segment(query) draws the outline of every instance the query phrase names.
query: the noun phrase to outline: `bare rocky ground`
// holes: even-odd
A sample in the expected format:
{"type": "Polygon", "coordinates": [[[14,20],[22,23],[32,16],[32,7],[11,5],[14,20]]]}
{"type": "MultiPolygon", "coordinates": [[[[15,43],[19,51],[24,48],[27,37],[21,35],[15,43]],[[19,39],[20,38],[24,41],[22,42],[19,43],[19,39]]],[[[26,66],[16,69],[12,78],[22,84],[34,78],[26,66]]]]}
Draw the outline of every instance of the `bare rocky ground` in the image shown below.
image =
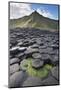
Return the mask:
{"type": "Polygon", "coordinates": [[[9,82],[9,87],[15,87],[13,88],[17,87],[32,86],[37,86],[52,85],[58,85],[59,83],[59,40],[58,33],[56,32],[51,32],[45,31],[34,29],[27,29],[29,28],[25,29],[17,28],[16,29],[10,30],[10,39],[9,46],[10,44],[9,49],[10,53],[9,58],[9,75],[10,73],[9,82]],[[49,72],[47,76],[47,77],[42,78],[40,77],[30,75],[26,72],[26,68],[25,68],[21,66],[25,59],[26,60],[28,58],[32,58],[32,66],[34,69],[38,69],[43,67],[46,64],[51,64],[53,67],[49,72]]]}

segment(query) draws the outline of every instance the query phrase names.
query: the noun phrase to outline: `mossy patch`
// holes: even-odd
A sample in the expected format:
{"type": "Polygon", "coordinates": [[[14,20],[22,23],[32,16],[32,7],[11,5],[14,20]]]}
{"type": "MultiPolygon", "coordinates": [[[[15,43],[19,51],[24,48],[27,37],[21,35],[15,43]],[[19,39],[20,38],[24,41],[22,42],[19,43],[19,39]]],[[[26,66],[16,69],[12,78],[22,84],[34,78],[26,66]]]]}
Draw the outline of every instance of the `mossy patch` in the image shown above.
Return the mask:
{"type": "Polygon", "coordinates": [[[36,69],[32,67],[32,58],[27,58],[29,59],[24,60],[21,64],[22,69],[26,70],[26,71],[30,76],[41,77],[39,78],[44,78],[48,76],[49,72],[52,68],[54,66],[47,64],[42,67],[43,68],[36,69]]]}

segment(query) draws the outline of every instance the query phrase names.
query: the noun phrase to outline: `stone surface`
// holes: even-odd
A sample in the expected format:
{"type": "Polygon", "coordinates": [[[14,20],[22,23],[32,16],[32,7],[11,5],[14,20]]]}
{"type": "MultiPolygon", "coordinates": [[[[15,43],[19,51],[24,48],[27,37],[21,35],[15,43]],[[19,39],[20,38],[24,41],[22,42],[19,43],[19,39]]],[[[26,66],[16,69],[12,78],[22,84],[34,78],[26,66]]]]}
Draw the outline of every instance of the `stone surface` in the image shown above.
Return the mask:
{"type": "Polygon", "coordinates": [[[53,67],[52,71],[51,69],[52,76],[56,78],[58,81],[59,79],[59,70],[58,66],[54,66],[56,67],[53,67]]]}
{"type": "Polygon", "coordinates": [[[54,78],[55,77],[50,76],[48,77],[42,81],[43,85],[58,85],[59,83],[59,81],[54,78]]]}
{"type": "MultiPolygon", "coordinates": [[[[10,71],[10,87],[14,87],[29,86],[45,85],[54,85],[59,84],[59,80],[58,73],[59,72],[57,68],[57,65],[59,65],[59,42],[58,33],[56,32],[51,32],[43,30],[27,28],[14,28],[16,29],[11,29],[10,32],[10,43],[9,48],[10,54],[9,52],[10,56],[9,54],[10,62],[9,60],[10,64],[10,67],[9,65],[10,71]],[[46,64],[50,64],[49,65],[51,64],[53,67],[49,73],[47,77],[46,77],[41,80],[41,78],[36,77],[38,76],[34,77],[28,76],[26,73],[26,65],[24,69],[23,64],[27,62],[22,60],[26,59],[28,58],[30,58],[28,59],[32,58],[32,67],[38,70],[38,69],[44,67],[42,66],[46,64]]],[[[49,69],[49,66],[47,65],[48,67],[49,69]]]]}
{"type": "Polygon", "coordinates": [[[10,76],[9,81],[9,85],[11,88],[15,88],[16,86],[16,88],[21,87],[22,84],[27,77],[27,74],[25,72],[21,71],[17,72],[14,73],[14,74],[10,76]]]}
{"type": "Polygon", "coordinates": [[[24,82],[22,85],[23,87],[26,86],[38,86],[42,85],[42,82],[40,78],[34,77],[28,77],[24,82]]]}
{"type": "Polygon", "coordinates": [[[35,59],[37,60],[32,60],[32,67],[36,68],[37,69],[43,66],[44,62],[39,59],[35,59]]]}
{"type": "Polygon", "coordinates": [[[41,54],[39,53],[33,53],[32,56],[34,59],[40,59],[41,58],[41,54]]]}
{"type": "Polygon", "coordinates": [[[53,65],[57,65],[59,63],[59,59],[57,55],[51,55],[50,58],[51,62],[53,65]]]}
{"type": "Polygon", "coordinates": [[[31,55],[33,53],[38,52],[38,49],[33,49],[29,47],[30,48],[26,48],[28,49],[24,52],[26,55],[31,55]]]}
{"type": "Polygon", "coordinates": [[[20,60],[17,58],[13,58],[11,59],[10,60],[10,65],[17,63],[19,63],[20,60]]]}
{"type": "Polygon", "coordinates": [[[10,74],[12,74],[17,71],[19,70],[19,65],[17,64],[12,64],[14,65],[10,65],[10,74]]]}

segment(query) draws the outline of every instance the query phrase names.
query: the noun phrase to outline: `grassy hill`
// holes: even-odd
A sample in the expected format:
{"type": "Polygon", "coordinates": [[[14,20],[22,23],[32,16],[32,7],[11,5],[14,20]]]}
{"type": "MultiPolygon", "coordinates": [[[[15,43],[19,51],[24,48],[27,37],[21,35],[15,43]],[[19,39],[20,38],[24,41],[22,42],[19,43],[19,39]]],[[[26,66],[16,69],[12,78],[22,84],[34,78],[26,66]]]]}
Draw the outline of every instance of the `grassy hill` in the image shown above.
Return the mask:
{"type": "Polygon", "coordinates": [[[55,20],[44,17],[35,11],[36,12],[34,12],[28,16],[25,16],[21,18],[17,19],[10,19],[10,24],[9,22],[10,28],[18,28],[16,27],[24,28],[34,28],[47,30],[51,30],[58,31],[58,20],[55,20]]]}

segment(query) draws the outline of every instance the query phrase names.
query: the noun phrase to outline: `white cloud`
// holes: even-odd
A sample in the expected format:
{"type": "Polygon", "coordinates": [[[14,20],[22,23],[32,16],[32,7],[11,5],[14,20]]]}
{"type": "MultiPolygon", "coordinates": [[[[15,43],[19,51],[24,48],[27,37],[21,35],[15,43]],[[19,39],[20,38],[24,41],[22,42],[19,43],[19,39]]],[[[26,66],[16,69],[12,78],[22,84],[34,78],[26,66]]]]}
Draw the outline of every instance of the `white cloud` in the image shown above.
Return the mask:
{"type": "Polygon", "coordinates": [[[23,16],[31,14],[33,11],[31,8],[31,4],[19,3],[10,3],[10,19],[23,17],[23,16]]]}
{"type": "Polygon", "coordinates": [[[38,8],[37,11],[37,12],[45,17],[47,17],[53,19],[54,19],[54,17],[46,8],[46,10],[42,8],[38,8]]]}
{"type": "MultiPolygon", "coordinates": [[[[10,19],[12,19],[21,18],[21,17],[29,15],[33,12],[35,11],[31,8],[31,4],[21,3],[10,3],[10,19]]],[[[37,12],[45,17],[47,17],[53,19],[54,19],[54,17],[48,10],[48,9],[43,8],[45,7],[41,7],[36,9],[37,12]]]]}

